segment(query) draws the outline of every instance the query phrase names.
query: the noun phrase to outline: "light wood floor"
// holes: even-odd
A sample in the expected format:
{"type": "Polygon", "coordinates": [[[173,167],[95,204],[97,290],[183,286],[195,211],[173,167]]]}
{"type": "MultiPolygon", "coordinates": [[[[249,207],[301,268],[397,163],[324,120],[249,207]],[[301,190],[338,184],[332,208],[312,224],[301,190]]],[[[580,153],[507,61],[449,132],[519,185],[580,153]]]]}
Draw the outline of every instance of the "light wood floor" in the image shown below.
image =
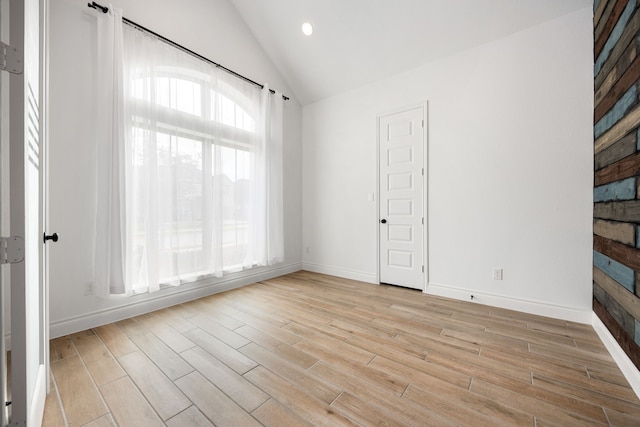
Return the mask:
{"type": "Polygon", "coordinates": [[[306,272],[300,272],[51,341],[53,387],[46,406],[44,426],[205,426],[390,425],[407,426],[450,425],[480,426],[515,425],[535,426],[640,425],[640,402],[591,327],[583,325],[435,297],[406,289],[368,284],[306,272]]]}

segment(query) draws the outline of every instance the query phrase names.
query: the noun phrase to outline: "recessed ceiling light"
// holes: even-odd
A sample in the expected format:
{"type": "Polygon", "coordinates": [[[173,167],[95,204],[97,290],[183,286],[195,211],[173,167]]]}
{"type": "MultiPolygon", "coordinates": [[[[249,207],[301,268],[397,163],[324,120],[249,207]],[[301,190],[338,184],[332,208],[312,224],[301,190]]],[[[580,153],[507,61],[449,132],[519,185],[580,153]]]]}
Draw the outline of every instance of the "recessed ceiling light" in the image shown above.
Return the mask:
{"type": "Polygon", "coordinates": [[[312,35],[313,31],[313,26],[308,22],[304,22],[306,23],[303,23],[301,28],[303,33],[308,36],[312,35]]]}

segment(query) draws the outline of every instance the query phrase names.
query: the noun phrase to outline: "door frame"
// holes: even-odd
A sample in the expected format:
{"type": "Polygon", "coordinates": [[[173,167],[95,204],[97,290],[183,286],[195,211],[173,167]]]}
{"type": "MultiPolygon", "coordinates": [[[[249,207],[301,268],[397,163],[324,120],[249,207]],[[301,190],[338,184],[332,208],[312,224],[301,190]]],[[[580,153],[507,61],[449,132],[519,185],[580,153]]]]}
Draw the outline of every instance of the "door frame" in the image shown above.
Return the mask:
{"type": "Polygon", "coordinates": [[[26,289],[28,258],[28,242],[25,242],[25,260],[10,267],[11,311],[12,382],[11,387],[12,402],[11,407],[10,425],[39,424],[42,419],[46,396],[49,388],[49,316],[46,261],[48,251],[42,239],[46,227],[47,207],[46,193],[47,175],[48,111],[48,37],[49,5],[48,0],[34,0],[38,13],[37,28],[26,28],[23,24],[27,11],[25,2],[9,2],[10,28],[10,44],[21,51],[24,68],[22,73],[9,75],[9,100],[8,111],[11,116],[10,138],[7,144],[11,166],[9,173],[9,220],[10,234],[27,238],[26,192],[27,178],[27,137],[24,123],[27,119],[24,106],[29,102],[26,96],[26,81],[27,65],[25,60],[27,32],[35,33],[38,41],[38,67],[36,71],[38,84],[38,194],[38,224],[32,244],[38,247],[37,297],[40,311],[37,316],[37,324],[40,329],[38,355],[40,364],[36,373],[33,395],[29,396],[28,372],[27,361],[15,357],[29,354],[28,331],[33,328],[26,323],[25,313],[26,289]],[[20,119],[17,124],[13,116],[17,112],[20,119]],[[24,306],[24,311],[15,309],[24,306]]]}
{"type": "MultiPolygon", "coordinates": [[[[9,113],[9,76],[5,72],[0,77],[0,116],[1,114],[0,124],[0,235],[9,237],[9,187],[9,169],[10,161],[8,157],[10,136],[7,124],[9,113]]],[[[7,298],[10,294],[4,290],[10,283],[10,272],[8,268],[0,267],[0,400],[0,421],[2,426],[8,424],[9,418],[8,406],[3,403],[9,401],[8,386],[8,376],[7,353],[11,338],[6,326],[10,321],[9,317],[10,302],[7,298]]],[[[0,0],[0,40],[4,41],[9,40],[9,0],[0,0]]]]}
{"type": "Polygon", "coordinates": [[[380,219],[381,200],[380,187],[381,180],[380,153],[380,122],[383,117],[404,112],[415,109],[421,108],[423,113],[424,126],[423,135],[423,155],[422,162],[424,170],[423,182],[422,206],[424,218],[423,234],[422,239],[423,250],[424,280],[422,292],[426,294],[429,283],[429,214],[428,210],[429,178],[429,101],[424,101],[423,103],[411,104],[401,108],[396,108],[376,114],[376,188],[375,192],[377,201],[376,204],[375,220],[376,232],[376,254],[377,260],[376,283],[380,286],[381,272],[381,261],[382,257],[380,252],[381,248],[380,219]]]}

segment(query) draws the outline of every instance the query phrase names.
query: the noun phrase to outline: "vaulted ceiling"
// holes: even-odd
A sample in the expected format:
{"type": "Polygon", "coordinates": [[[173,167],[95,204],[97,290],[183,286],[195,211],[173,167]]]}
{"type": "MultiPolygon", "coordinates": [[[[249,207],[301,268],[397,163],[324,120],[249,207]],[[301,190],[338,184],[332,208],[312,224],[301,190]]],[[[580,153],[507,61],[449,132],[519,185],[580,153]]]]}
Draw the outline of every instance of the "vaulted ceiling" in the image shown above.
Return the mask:
{"type": "Polygon", "coordinates": [[[350,90],[435,60],[503,37],[554,18],[593,5],[591,0],[231,0],[251,31],[290,86],[294,96],[304,105],[350,90]],[[309,37],[302,34],[301,26],[306,20],[314,26],[314,34],[309,37]]]}

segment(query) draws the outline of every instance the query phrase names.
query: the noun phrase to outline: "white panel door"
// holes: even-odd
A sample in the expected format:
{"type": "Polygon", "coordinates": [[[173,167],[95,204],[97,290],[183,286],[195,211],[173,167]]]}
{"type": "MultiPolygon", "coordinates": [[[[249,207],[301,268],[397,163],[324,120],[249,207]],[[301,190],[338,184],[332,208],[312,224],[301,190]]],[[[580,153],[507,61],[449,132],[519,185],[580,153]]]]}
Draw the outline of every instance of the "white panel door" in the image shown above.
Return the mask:
{"type": "MultiPolygon", "coordinates": [[[[9,113],[8,90],[9,78],[8,73],[0,71],[0,229],[3,235],[8,234],[8,227],[6,223],[8,216],[7,206],[5,197],[8,180],[4,172],[8,170],[9,113]]],[[[8,408],[5,402],[10,400],[8,395],[7,352],[5,337],[8,331],[5,310],[9,306],[6,301],[7,292],[5,291],[8,281],[8,271],[4,268],[0,268],[0,416],[1,426],[8,425],[8,408]]],[[[8,40],[9,17],[7,0],[0,0],[0,41],[8,40]]]]}
{"type": "Polygon", "coordinates": [[[41,40],[44,24],[41,20],[45,0],[9,1],[10,17],[10,46],[17,48],[23,64],[23,73],[10,75],[10,95],[9,104],[10,128],[10,234],[24,238],[24,261],[10,265],[11,299],[11,322],[12,380],[11,385],[10,426],[36,426],[41,424],[47,387],[48,349],[48,331],[46,313],[46,298],[43,273],[44,245],[43,240],[42,167],[43,159],[42,134],[43,112],[41,108],[43,81],[41,40]]]}
{"type": "Polygon", "coordinates": [[[380,151],[379,184],[380,252],[379,256],[380,274],[380,282],[390,284],[423,290],[425,285],[424,274],[423,244],[424,236],[423,202],[424,176],[423,162],[424,144],[424,108],[420,107],[413,109],[379,117],[379,147],[380,151]]]}

